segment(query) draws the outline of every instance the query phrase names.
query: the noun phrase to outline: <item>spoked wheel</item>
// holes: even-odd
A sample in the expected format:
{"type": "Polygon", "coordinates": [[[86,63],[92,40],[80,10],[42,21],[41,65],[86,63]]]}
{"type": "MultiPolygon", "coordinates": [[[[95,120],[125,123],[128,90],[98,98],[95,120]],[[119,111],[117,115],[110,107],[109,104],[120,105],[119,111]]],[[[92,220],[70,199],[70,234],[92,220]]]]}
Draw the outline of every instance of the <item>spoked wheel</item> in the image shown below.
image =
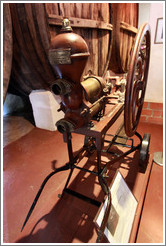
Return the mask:
{"type": "Polygon", "coordinates": [[[144,133],[143,139],[141,145],[140,151],[139,164],[142,169],[143,167],[143,170],[146,170],[148,160],[149,152],[150,138],[150,134],[146,133],[145,135],[144,133]]]}
{"type": "Polygon", "coordinates": [[[129,70],[127,76],[127,81],[125,97],[124,113],[124,117],[125,131],[128,137],[129,137],[133,136],[136,131],[139,121],[143,105],[146,87],[148,75],[150,55],[150,28],[148,24],[144,22],[139,29],[135,39],[135,43],[132,52],[130,65],[129,70]]]}

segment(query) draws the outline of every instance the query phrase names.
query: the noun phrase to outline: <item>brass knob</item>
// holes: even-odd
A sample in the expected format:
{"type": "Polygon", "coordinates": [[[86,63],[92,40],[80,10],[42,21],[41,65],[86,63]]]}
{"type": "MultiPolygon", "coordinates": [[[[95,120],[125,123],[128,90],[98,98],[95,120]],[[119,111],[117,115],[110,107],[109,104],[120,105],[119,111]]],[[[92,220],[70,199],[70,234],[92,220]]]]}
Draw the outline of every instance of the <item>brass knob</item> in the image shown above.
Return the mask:
{"type": "Polygon", "coordinates": [[[65,31],[69,32],[68,31],[72,32],[73,31],[70,25],[70,23],[69,19],[65,18],[64,18],[62,22],[62,25],[61,32],[67,32],[65,31]]]}

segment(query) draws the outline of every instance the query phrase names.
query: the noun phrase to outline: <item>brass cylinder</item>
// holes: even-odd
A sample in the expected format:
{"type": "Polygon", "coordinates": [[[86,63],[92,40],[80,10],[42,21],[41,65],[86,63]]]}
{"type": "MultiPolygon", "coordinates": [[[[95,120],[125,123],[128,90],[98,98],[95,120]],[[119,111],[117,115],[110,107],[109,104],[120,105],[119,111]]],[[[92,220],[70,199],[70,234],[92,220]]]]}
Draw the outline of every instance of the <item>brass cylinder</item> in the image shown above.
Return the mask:
{"type": "Polygon", "coordinates": [[[97,77],[88,77],[85,81],[81,82],[81,84],[84,90],[85,99],[91,103],[92,103],[99,99],[103,92],[104,85],[102,79],[97,77]]]}
{"type": "Polygon", "coordinates": [[[103,103],[99,102],[93,106],[90,110],[90,116],[92,117],[98,113],[102,108],[102,104],[103,103]]]}

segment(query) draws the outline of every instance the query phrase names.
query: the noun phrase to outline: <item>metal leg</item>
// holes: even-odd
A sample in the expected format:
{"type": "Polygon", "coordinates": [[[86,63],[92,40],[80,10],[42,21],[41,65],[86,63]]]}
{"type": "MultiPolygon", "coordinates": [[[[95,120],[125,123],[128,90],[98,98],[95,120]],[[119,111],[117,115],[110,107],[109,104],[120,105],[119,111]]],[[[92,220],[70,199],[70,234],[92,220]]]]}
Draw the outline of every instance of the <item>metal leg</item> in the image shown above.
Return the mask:
{"type": "Polygon", "coordinates": [[[50,173],[44,180],[34,200],[28,213],[21,230],[22,231],[26,224],[35,207],[38,200],[48,180],[55,174],[61,171],[67,170],[71,169],[69,175],[64,189],[66,188],[70,180],[71,176],[73,172],[74,162],[75,161],[73,155],[71,139],[71,133],[67,133],[66,137],[67,137],[68,154],[69,156],[69,163],[66,164],[66,165],[56,169],[56,170],[50,173]]]}
{"type": "Polygon", "coordinates": [[[105,210],[104,216],[99,230],[98,235],[96,242],[96,243],[100,243],[104,235],[104,231],[106,227],[107,223],[111,208],[111,195],[109,187],[105,179],[101,176],[100,179],[101,179],[105,186],[106,191],[108,196],[107,198],[108,198],[107,206],[105,210]]]}
{"type": "Polygon", "coordinates": [[[101,172],[101,150],[98,150],[97,153],[97,163],[98,175],[98,179],[103,191],[104,191],[105,194],[108,195],[108,200],[106,209],[104,215],[101,225],[101,226],[98,233],[97,241],[96,241],[97,243],[101,242],[102,238],[103,238],[104,232],[108,219],[111,207],[111,195],[109,187],[107,183],[107,182],[103,176],[104,174],[105,173],[101,172]]]}
{"type": "Polygon", "coordinates": [[[97,150],[97,170],[99,174],[101,171],[101,150],[97,150]]]}
{"type": "Polygon", "coordinates": [[[69,159],[69,163],[71,167],[74,165],[74,159],[72,147],[71,137],[72,139],[71,133],[67,133],[67,143],[68,151],[69,159]]]}
{"type": "MultiPolygon", "coordinates": [[[[105,168],[101,168],[101,155],[102,143],[102,139],[99,137],[100,138],[96,138],[97,156],[97,172],[93,174],[98,175],[98,179],[103,191],[108,197],[108,201],[107,205],[101,225],[98,235],[97,242],[99,242],[102,240],[110,211],[111,205],[111,195],[110,190],[104,175],[105,175],[106,169],[109,166],[113,163],[119,160],[130,153],[140,148],[141,143],[134,147],[133,147],[128,151],[119,156],[113,160],[109,161],[104,167],[105,168]]],[[[41,194],[41,193],[45,186],[48,180],[55,174],[61,171],[67,170],[71,169],[68,177],[62,194],[66,191],[68,193],[70,193],[75,195],[76,191],[75,193],[66,188],[67,187],[71,178],[73,171],[76,167],[74,163],[78,161],[77,160],[79,155],[78,155],[74,157],[73,154],[71,138],[71,133],[66,133],[65,137],[67,144],[68,150],[69,162],[65,165],[57,169],[49,174],[44,180],[34,200],[28,213],[22,228],[21,231],[22,231],[26,224],[35,207],[38,200],[41,194]]],[[[142,140],[142,138],[139,133],[136,132],[135,135],[140,139],[140,143],[142,140]]],[[[82,197],[85,201],[85,196],[78,196],[78,194],[76,194],[77,197],[81,197],[82,200],[82,197]]],[[[80,168],[81,170],[86,171],[88,171],[83,168],[80,168]]],[[[92,200],[93,199],[88,199],[92,202],[95,202],[90,200],[92,200]]]]}
{"type": "Polygon", "coordinates": [[[65,186],[63,190],[62,195],[63,197],[64,192],[68,185],[74,169],[74,165],[75,159],[73,155],[73,152],[71,138],[72,138],[71,133],[67,133],[67,142],[68,152],[69,160],[70,172],[66,182],[65,186]]]}
{"type": "Polygon", "coordinates": [[[72,168],[70,171],[70,172],[65,185],[61,195],[58,197],[62,197],[64,194],[65,190],[67,187],[71,177],[74,169],[72,168]]]}
{"type": "Polygon", "coordinates": [[[37,202],[41,194],[41,193],[45,186],[48,180],[55,174],[61,171],[68,170],[70,167],[68,162],[65,166],[58,168],[54,171],[49,174],[44,180],[33,202],[29,211],[22,227],[21,231],[22,231],[26,224],[36,205],[37,202]]]}

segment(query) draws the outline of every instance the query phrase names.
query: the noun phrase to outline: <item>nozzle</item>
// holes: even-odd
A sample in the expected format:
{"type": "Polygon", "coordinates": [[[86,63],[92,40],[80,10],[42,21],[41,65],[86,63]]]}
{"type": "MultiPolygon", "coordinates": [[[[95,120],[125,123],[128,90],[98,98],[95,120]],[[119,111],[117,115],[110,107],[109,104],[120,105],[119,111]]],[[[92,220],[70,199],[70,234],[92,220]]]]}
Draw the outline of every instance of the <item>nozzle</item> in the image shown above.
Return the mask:
{"type": "Polygon", "coordinates": [[[61,134],[62,132],[62,134],[66,132],[70,132],[74,130],[75,128],[74,122],[73,124],[72,122],[67,120],[68,119],[60,119],[60,120],[56,122],[57,129],[61,134]]]}
{"type": "Polygon", "coordinates": [[[68,81],[63,79],[59,79],[57,80],[56,80],[54,84],[53,84],[51,88],[52,92],[56,95],[65,95],[71,92],[72,90],[72,84],[68,81]]]}

